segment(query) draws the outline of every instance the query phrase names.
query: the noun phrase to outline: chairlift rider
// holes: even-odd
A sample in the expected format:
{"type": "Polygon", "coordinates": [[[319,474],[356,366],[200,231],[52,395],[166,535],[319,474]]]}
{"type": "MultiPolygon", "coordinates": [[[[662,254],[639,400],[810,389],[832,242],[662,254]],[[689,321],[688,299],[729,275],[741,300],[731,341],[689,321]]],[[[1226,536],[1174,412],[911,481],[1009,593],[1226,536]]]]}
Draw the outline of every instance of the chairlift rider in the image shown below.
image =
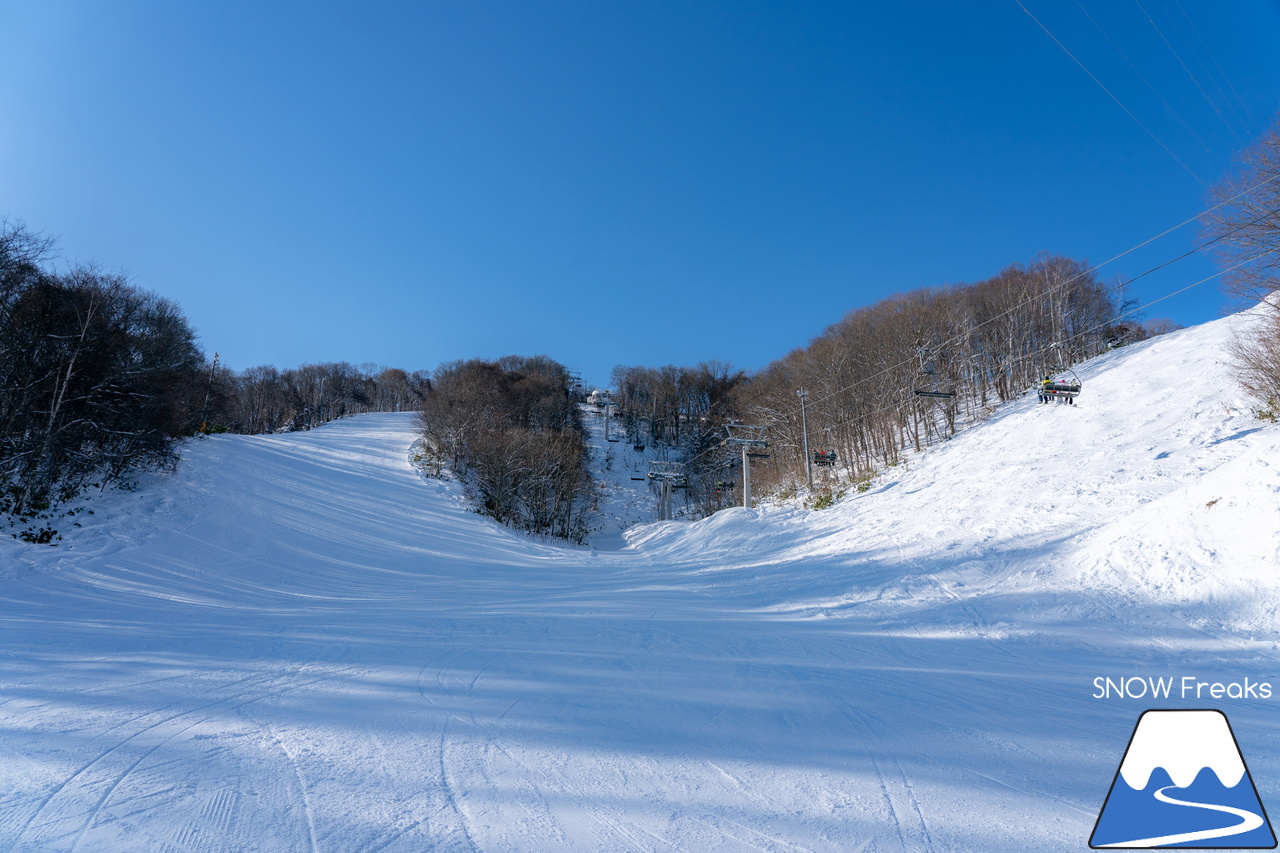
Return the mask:
{"type": "Polygon", "coordinates": [[[1040,384],[1039,398],[1041,403],[1048,403],[1051,398],[1065,399],[1066,404],[1074,406],[1074,397],[1080,393],[1081,385],[1073,372],[1068,370],[1075,379],[1075,382],[1065,380],[1055,381],[1051,374],[1047,374],[1040,384]]]}

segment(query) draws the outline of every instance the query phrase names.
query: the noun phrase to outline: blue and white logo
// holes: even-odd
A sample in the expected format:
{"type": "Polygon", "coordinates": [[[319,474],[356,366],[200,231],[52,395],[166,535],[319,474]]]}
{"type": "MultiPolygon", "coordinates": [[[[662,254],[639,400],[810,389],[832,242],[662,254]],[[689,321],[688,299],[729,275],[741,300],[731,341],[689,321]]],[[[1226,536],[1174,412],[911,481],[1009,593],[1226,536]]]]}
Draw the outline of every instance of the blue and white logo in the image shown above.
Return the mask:
{"type": "Polygon", "coordinates": [[[1215,710],[1148,710],[1140,717],[1090,838],[1090,848],[1191,848],[1272,849],[1278,844],[1225,714],[1215,710]]]}

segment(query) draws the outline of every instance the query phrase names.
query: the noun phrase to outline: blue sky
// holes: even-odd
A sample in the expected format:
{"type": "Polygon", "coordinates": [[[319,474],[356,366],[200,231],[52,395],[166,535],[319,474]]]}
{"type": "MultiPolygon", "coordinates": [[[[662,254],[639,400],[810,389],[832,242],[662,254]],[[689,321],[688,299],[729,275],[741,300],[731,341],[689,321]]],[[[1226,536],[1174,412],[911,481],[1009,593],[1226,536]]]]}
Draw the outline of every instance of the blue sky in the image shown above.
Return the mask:
{"type": "MultiPolygon", "coordinates": [[[[209,349],[234,368],[336,360],[429,369],[454,358],[547,353],[602,384],[615,364],[690,364],[716,358],[753,370],[805,343],[848,311],[904,289],[980,280],[1046,250],[1099,263],[1197,214],[1238,150],[1263,133],[1280,107],[1280,3],[1255,0],[1021,0],[986,2],[637,2],[199,3],[0,1],[0,213],[59,239],[60,265],[92,261],[179,302],[209,349]],[[1033,14],[1089,71],[1084,70],[1031,18],[1033,14]]],[[[1196,245],[1192,226],[1100,270],[1105,279],[1134,276],[1196,245]]],[[[1215,272],[1211,261],[1196,256],[1140,281],[1131,294],[1145,303],[1215,272]]],[[[1218,317],[1225,301],[1212,282],[1150,310],[1188,324],[1218,317]]]]}

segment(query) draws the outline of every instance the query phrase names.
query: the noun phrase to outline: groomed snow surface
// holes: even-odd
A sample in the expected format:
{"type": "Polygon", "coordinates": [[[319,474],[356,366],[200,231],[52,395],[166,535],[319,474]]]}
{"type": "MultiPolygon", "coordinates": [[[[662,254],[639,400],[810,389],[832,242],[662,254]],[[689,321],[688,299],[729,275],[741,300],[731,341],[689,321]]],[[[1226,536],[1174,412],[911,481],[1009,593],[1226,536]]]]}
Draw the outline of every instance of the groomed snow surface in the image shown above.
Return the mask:
{"type": "Polygon", "coordinates": [[[179,473],[99,498],[58,547],[0,542],[0,853],[7,851],[650,851],[1083,851],[1137,718],[1145,708],[1220,708],[1228,715],[1263,802],[1280,812],[1280,630],[1280,429],[1255,419],[1231,379],[1224,344],[1249,319],[1239,315],[1120,350],[1085,365],[1079,406],[1040,406],[1030,394],[824,512],[775,507],[606,531],[596,548],[564,548],[515,534],[470,511],[456,483],[421,478],[409,463],[413,417],[382,414],[338,422],[309,433],[259,437],[221,436],[187,444],[179,473]],[[1271,682],[1274,698],[1094,698],[1096,677],[1271,682]]]}

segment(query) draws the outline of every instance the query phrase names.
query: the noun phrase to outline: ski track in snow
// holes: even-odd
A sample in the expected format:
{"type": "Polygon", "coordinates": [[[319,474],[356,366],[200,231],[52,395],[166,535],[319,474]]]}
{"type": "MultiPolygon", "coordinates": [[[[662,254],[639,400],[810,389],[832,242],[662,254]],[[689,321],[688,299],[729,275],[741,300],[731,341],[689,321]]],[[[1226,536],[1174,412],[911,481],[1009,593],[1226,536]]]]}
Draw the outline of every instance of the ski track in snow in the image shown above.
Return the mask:
{"type": "MultiPolygon", "coordinates": [[[[1241,315],[1119,350],[1076,369],[1086,384],[1080,407],[1037,406],[1033,395],[1005,405],[983,423],[881,475],[870,490],[816,514],[789,506],[726,510],[702,522],[651,522],[655,496],[633,479],[659,451],[603,441],[601,419],[590,418],[601,507],[593,547],[563,547],[503,530],[471,511],[457,483],[421,477],[410,465],[412,415],[368,415],[298,434],[189,442],[178,474],[142,478],[136,492],[102,495],[57,549],[0,541],[0,853],[127,850],[406,853],[413,851],[1045,851],[1084,847],[1142,700],[1094,700],[1094,676],[1195,676],[1207,680],[1274,679],[1279,638],[1280,431],[1255,420],[1231,383],[1222,350],[1241,315]]],[[[1226,705],[1264,802],[1280,790],[1280,729],[1269,700],[1226,705]]]]}

